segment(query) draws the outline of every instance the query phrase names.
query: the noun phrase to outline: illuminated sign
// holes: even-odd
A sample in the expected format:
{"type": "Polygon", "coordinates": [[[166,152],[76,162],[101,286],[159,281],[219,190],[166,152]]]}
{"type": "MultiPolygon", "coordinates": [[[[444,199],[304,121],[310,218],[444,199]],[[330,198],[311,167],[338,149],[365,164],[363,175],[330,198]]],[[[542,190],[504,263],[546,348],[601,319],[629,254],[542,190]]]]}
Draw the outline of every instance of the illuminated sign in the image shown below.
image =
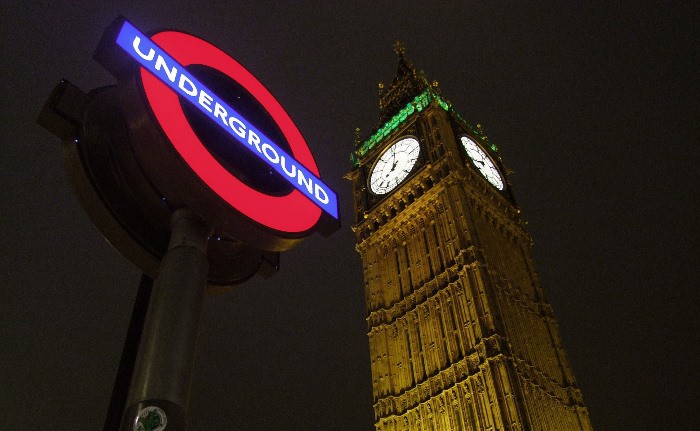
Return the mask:
{"type": "Polygon", "coordinates": [[[319,177],[319,173],[308,146],[291,119],[274,97],[251,73],[224,52],[207,42],[189,34],[173,31],[160,32],[149,38],[125,20],[115,39],[116,44],[141,65],[140,75],[148,103],[159,124],[175,148],[196,175],[221,198],[242,213],[265,226],[285,232],[301,232],[312,228],[320,218],[322,209],[334,219],[338,219],[337,195],[319,177]],[[296,189],[284,196],[270,196],[243,183],[231,173],[210,153],[191,127],[180,104],[178,96],[189,102],[227,133],[264,162],[296,189]],[[282,149],[186,69],[190,65],[204,65],[220,72],[237,82],[260,103],[280,129],[291,149],[292,155],[282,149]]]}

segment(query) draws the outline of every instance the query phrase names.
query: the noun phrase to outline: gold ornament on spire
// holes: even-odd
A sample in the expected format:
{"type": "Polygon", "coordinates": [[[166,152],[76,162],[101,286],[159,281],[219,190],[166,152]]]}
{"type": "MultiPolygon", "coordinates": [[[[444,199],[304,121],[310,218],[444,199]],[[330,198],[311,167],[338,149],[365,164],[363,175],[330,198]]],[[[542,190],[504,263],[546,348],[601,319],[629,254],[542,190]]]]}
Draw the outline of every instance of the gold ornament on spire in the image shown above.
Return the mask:
{"type": "Polygon", "coordinates": [[[405,53],[405,47],[403,44],[400,40],[396,40],[393,44],[393,48],[396,54],[400,56],[403,56],[405,53]]]}

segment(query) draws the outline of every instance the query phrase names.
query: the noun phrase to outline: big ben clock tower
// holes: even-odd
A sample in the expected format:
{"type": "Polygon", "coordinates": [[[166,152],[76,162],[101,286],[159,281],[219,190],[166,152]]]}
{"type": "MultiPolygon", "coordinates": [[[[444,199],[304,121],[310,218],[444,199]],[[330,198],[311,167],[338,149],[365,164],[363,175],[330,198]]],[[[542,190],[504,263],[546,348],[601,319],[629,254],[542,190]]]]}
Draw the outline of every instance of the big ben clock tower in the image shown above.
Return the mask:
{"type": "Polygon", "coordinates": [[[512,192],[501,157],[480,128],[468,125],[441,96],[436,83],[431,84],[409,63],[400,44],[394,46],[399,58],[397,73],[388,86],[380,86],[380,125],[367,139],[357,141],[348,178],[352,181],[355,206],[355,236],[363,264],[376,431],[591,430],[589,418],[564,350],[554,316],[541,287],[531,258],[531,240],[512,192]]]}

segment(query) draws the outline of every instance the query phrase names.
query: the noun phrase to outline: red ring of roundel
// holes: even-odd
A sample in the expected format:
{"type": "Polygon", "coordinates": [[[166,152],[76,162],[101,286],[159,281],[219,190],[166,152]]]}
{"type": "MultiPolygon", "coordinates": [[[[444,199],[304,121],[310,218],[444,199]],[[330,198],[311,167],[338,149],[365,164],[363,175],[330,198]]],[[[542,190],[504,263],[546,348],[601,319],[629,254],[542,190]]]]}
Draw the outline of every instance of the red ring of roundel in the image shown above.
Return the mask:
{"type": "MultiPolygon", "coordinates": [[[[190,126],[181,107],[177,94],[148,71],[142,68],[141,77],[146,96],[153,112],[165,133],[175,148],[196,175],[221,198],[234,208],[255,221],[269,228],[289,233],[298,233],[311,229],[321,216],[321,209],[296,189],[285,196],[271,196],[260,192],[244,184],[221,165],[204,146],[190,126]]],[[[228,55],[208,42],[188,34],[174,31],[164,31],[153,36],[152,40],[182,65],[200,64],[216,69],[242,85],[267,111],[279,127],[291,147],[292,155],[310,171],[319,177],[318,169],[309,148],[297,127],[279,103],[270,93],[249,71],[228,55]]]]}

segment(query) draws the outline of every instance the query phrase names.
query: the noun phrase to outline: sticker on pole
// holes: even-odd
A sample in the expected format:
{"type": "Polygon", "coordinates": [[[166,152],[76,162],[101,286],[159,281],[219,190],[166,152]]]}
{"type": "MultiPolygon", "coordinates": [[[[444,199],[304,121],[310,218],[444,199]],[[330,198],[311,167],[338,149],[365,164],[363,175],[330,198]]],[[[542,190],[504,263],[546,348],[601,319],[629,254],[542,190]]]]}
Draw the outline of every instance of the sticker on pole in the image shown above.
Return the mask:
{"type": "Polygon", "coordinates": [[[166,429],[167,421],[167,417],[164,411],[158,407],[154,406],[150,406],[143,409],[139,412],[134,422],[133,431],[161,431],[166,429]]]}

